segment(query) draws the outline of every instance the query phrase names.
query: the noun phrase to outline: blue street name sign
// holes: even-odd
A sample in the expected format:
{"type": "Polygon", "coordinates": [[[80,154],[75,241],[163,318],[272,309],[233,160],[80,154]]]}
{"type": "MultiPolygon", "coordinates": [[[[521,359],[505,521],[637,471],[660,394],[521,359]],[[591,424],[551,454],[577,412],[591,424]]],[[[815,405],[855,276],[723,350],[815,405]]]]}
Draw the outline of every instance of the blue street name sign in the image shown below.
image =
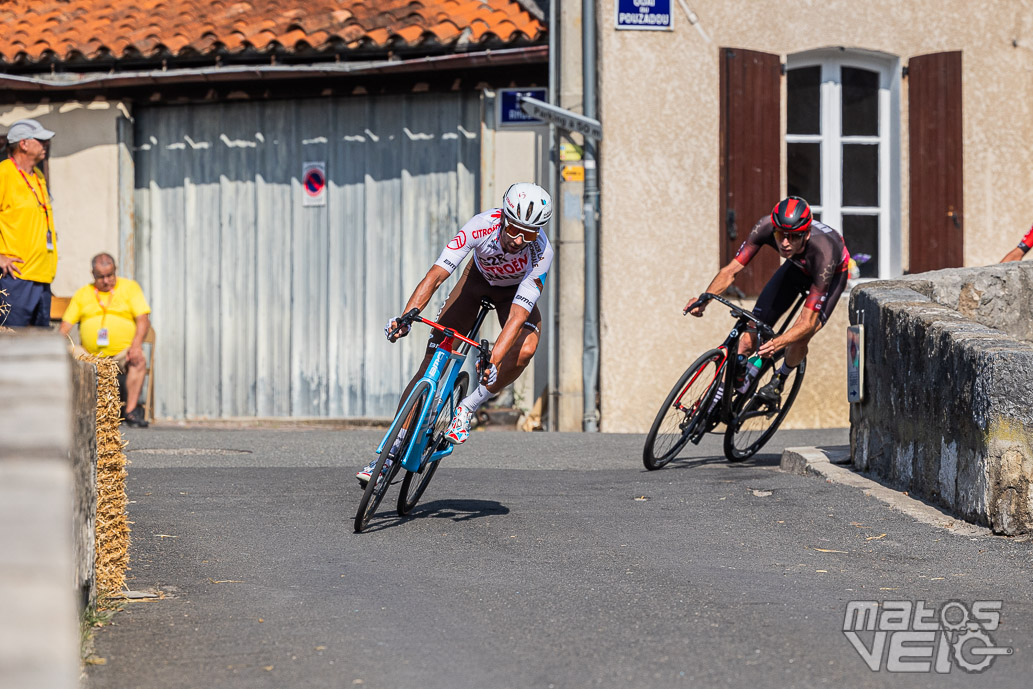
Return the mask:
{"type": "Polygon", "coordinates": [[[673,30],[673,20],[671,0],[615,0],[615,24],[617,29],[644,30],[673,30]]]}
{"type": "Polygon", "coordinates": [[[531,97],[543,101],[547,100],[547,88],[507,88],[498,90],[498,113],[497,126],[502,127],[535,127],[545,125],[543,121],[526,113],[521,107],[520,97],[531,97]]]}

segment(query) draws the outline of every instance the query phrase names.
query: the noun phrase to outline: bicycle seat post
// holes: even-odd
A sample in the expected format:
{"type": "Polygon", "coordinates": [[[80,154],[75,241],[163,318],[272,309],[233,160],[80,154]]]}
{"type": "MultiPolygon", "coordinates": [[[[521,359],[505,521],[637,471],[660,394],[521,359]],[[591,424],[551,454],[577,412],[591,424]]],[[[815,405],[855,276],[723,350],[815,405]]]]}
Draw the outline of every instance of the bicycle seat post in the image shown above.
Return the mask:
{"type": "MultiPolygon", "coordinates": [[[[478,332],[488,312],[496,308],[495,304],[485,297],[482,297],[480,301],[480,308],[476,317],[475,322],[467,336],[470,340],[476,340],[478,332]]],[[[458,352],[465,355],[469,350],[470,345],[464,342],[458,352]]]]}

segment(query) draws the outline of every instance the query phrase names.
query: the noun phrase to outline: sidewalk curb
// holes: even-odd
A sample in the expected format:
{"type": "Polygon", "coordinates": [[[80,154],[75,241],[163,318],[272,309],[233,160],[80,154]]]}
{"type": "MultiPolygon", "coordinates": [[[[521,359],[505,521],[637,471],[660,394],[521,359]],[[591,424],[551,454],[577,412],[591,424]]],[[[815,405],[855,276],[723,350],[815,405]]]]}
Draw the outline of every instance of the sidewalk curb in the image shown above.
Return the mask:
{"type": "Polygon", "coordinates": [[[854,487],[862,490],[864,494],[875,498],[920,522],[943,529],[955,535],[969,537],[990,537],[995,536],[989,528],[970,523],[937,507],[911,497],[903,492],[886,486],[856,472],[849,466],[850,460],[849,453],[844,451],[828,452],[816,447],[785,448],[782,455],[779,470],[789,473],[816,476],[830,482],[854,487]]]}

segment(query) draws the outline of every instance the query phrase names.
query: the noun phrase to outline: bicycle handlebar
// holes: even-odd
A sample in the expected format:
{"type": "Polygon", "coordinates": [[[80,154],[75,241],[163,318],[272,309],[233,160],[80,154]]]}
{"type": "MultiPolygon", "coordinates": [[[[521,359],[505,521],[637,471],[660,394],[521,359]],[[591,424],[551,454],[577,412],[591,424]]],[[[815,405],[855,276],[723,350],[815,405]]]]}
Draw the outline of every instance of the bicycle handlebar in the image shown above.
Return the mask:
{"type": "Polygon", "coordinates": [[[711,300],[716,300],[729,307],[733,314],[752,322],[757,325],[759,331],[764,339],[771,339],[775,337],[775,332],[770,326],[758,319],[755,315],[739,306],[730,302],[718,295],[711,293],[703,293],[696,301],[688,305],[683,311],[683,315],[687,314],[692,309],[705,304],[711,300]]]}
{"type": "Polygon", "coordinates": [[[397,319],[397,327],[389,333],[389,337],[394,337],[399,331],[415,322],[421,322],[435,329],[442,331],[446,335],[460,340],[479,350],[479,359],[486,363],[490,358],[491,348],[486,338],[479,343],[463,335],[455,330],[425,318],[419,315],[419,309],[414,308],[397,319]]]}

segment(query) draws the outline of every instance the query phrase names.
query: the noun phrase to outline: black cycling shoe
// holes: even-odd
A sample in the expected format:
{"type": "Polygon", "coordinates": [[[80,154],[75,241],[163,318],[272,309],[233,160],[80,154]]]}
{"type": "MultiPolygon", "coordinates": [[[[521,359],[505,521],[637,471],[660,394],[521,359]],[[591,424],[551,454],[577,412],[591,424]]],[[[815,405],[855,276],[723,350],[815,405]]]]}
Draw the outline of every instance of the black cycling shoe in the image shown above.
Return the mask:
{"type": "Polygon", "coordinates": [[[147,428],[149,425],[140,406],[136,406],[132,411],[124,414],[124,419],[126,424],[132,427],[141,428],[147,428]]]}
{"type": "Polygon", "coordinates": [[[776,375],[765,385],[757,391],[756,398],[763,402],[767,403],[773,406],[777,406],[780,402],[781,395],[784,382],[780,377],[776,375]]]}

